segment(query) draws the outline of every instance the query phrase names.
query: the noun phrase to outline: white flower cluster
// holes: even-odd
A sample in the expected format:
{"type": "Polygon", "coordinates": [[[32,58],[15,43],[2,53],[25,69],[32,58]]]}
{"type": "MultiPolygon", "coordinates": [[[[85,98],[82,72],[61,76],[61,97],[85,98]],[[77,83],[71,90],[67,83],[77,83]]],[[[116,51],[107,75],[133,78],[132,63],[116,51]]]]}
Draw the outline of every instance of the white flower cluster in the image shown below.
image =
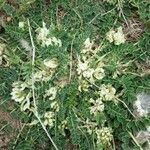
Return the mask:
{"type": "Polygon", "coordinates": [[[44,97],[46,98],[47,96],[49,100],[54,102],[51,102],[51,105],[50,105],[52,109],[54,109],[57,113],[59,110],[59,106],[57,102],[58,101],[54,101],[56,97],[57,93],[57,88],[56,87],[52,87],[47,90],[46,91],[44,97]]]}
{"type": "Polygon", "coordinates": [[[56,98],[57,92],[57,88],[56,87],[52,87],[47,90],[46,91],[44,97],[48,97],[50,101],[51,100],[54,100],[56,98]]]}
{"type": "Polygon", "coordinates": [[[97,140],[97,144],[101,143],[102,144],[106,145],[109,144],[113,137],[112,133],[112,129],[107,127],[103,127],[102,129],[96,129],[97,140]]]}
{"type": "Polygon", "coordinates": [[[93,105],[89,108],[90,110],[90,114],[94,114],[92,115],[96,116],[98,112],[103,112],[104,110],[104,105],[100,98],[99,98],[95,100],[91,98],[90,101],[91,105],[93,105]]]}
{"type": "Polygon", "coordinates": [[[82,89],[84,91],[88,91],[89,86],[90,88],[90,83],[89,85],[88,81],[81,79],[78,80],[79,84],[78,89],[81,93],[82,89]]]}
{"type": "Polygon", "coordinates": [[[109,84],[107,85],[103,84],[100,88],[100,97],[101,97],[103,101],[110,101],[115,99],[115,96],[116,90],[113,86],[109,84]]]}
{"type": "Polygon", "coordinates": [[[49,111],[45,113],[44,116],[45,122],[44,120],[44,125],[47,126],[48,125],[51,129],[54,125],[55,120],[55,116],[54,112],[50,111],[49,111]]]}
{"type": "MultiPolygon", "coordinates": [[[[11,96],[12,94],[12,99],[21,104],[20,106],[22,111],[26,111],[25,110],[30,108],[31,88],[31,79],[29,79],[29,80],[25,82],[19,81],[20,82],[16,82],[11,86],[13,87],[12,89],[11,96]]],[[[45,59],[43,63],[43,66],[44,64],[46,68],[44,70],[40,70],[36,72],[35,72],[33,76],[35,81],[46,81],[50,80],[52,76],[55,71],[55,69],[58,65],[57,59],[53,58],[54,59],[45,59]]],[[[45,96],[49,96],[50,101],[51,100],[54,100],[56,96],[57,90],[56,88],[49,88],[51,89],[47,90],[45,96]]],[[[59,109],[58,104],[56,102],[52,102],[51,104],[51,108],[55,109],[55,111],[58,111],[59,109]]]]}
{"type": "Polygon", "coordinates": [[[119,45],[123,43],[125,43],[126,40],[124,35],[123,32],[122,27],[118,27],[120,28],[117,28],[117,31],[113,30],[110,30],[110,31],[106,33],[106,38],[110,43],[114,42],[115,45],[119,45]]]}
{"type": "Polygon", "coordinates": [[[44,60],[44,64],[47,68],[54,69],[58,66],[58,60],[55,58],[51,59],[46,59],[44,60]]]}
{"type": "Polygon", "coordinates": [[[45,113],[44,118],[45,119],[44,124],[45,126],[48,125],[51,127],[53,127],[53,124],[55,120],[54,116],[55,118],[55,113],[59,111],[59,105],[57,101],[55,100],[57,93],[57,88],[56,87],[52,87],[47,90],[46,91],[44,97],[49,99],[50,101],[50,105],[51,111],[45,113]]]}
{"type": "Polygon", "coordinates": [[[41,27],[36,30],[37,32],[37,42],[40,43],[41,43],[42,47],[48,46],[47,47],[51,45],[52,47],[54,45],[60,47],[62,46],[62,44],[61,40],[56,38],[56,37],[50,35],[50,30],[48,29],[47,28],[45,23],[43,21],[43,27],[41,27]]]}
{"type": "Polygon", "coordinates": [[[48,58],[44,60],[43,63],[46,68],[44,70],[40,70],[34,73],[34,80],[37,81],[46,81],[50,80],[55,71],[56,67],[58,66],[58,62],[56,58],[50,59],[49,60],[48,58]]]}
{"type": "Polygon", "coordinates": [[[13,86],[11,94],[13,100],[21,104],[21,111],[25,111],[25,110],[30,108],[30,100],[31,96],[30,87],[32,85],[27,84],[29,83],[18,81],[20,82],[14,82],[12,86],[13,86]]]}
{"type": "Polygon", "coordinates": [[[84,45],[82,50],[81,51],[81,57],[78,58],[77,71],[79,78],[79,91],[87,91],[89,86],[90,86],[88,82],[87,81],[87,80],[92,83],[93,83],[97,80],[100,80],[104,78],[105,74],[103,67],[105,65],[101,62],[99,62],[99,63],[95,65],[97,66],[92,67],[93,62],[97,62],[95,60],[96,53],[98,52],[99,48],[99,47],[94,49],[93,51],[92,47],[94,43],[89,41],[91,40],[88,38],[87,38],[83,45],[84,45]]]}

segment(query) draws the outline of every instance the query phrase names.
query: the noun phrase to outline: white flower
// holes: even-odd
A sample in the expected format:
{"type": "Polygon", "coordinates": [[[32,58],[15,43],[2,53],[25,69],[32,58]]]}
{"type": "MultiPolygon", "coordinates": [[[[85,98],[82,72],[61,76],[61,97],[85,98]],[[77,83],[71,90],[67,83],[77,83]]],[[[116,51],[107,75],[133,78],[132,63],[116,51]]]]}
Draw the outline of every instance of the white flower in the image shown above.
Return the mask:
{"type": "Polygon", "coordinates": [[[26,96],[25,100],[22,102],[20,107],[22,112],[23,111],[24,111],[30,108],[30,103],[31,93],[28,93],[26,96]]]}
{"type": "Polygon", "coordinates": [[[123,43],[125,43],[126,40],[124,35],[123,32],[122,27],[118,27],[120,28],[117,28],[117,32],[113,31],[115,30],[110,30],[110,31],[106,33],[106,38],[110,43],[114,42],[115,45],[119,45],[123,43]]]}
{"type": "Polygon", "coordinates": [[[45,121],[44,122],[44,123],[45,126],[50,125],[48,126],[53,127],[55,119],[53,118],[55,117],[54,112],[48,111],[50,112],[46,112],[44,116],[45,121]]]}
{"type": "Polygon", "coordinates": [[[93,42],[90,42],[90,38],[87,38],[84,43],[84,47],[81,52],[84,54],[91,51],[93,44],[93,42]]]}
{"type": "Polygon", "coordinates": [[[30,102],[31,94],[29,89],[31,85],[27,82],[23,82],[19,81],[18,82],[14,82],[12,86],[13,87],[12,90],[11,95],[13,100],[19,103],[20,103],[20,105],[21,111],[25,111],[25,110],[30,108],[30,102]]]}
{"type": "Polygon", "coordinates": [[[78,74],[80,74],[84,71],[88,69],[88,62],[81,62],[79,59],[78,64],[77,68],[78,66],[77,70],[78,74]]]}
{"type": "Polygon", "coordinates": [[[45,38],[45,43],[42,44],[46,46],[49,47],[47,46],[52,45],[52,39],[51,38],[47,38],[46,40],[45,38]]]}
{"type": "Polygon", "coordinates": [[[114,36],[115,32],[114,30],[110,30],[110,31],[106,33],[106,38],[111,44],[114,40],[114,36]]]}
{"type": "Polygon", "coordinates": [[[11,94],[13,100],[15,100],[15,101],[20,103],[24,101],[25,100],[27,95],[24,91],[25,88],[28,87],[27,83],[23,82],[14,82],[12,86],[13,86],[11,94]]]}
{"type": "Polygon", "coordinates": [[[97,143],[100,143],[105,145],[109,144],[109,141],[110,143],[113,137],[112,133],[112,129],[107,127],[103,127],[102,129],[96,129],[97,139],[97,143]]]}
{"type": "Polygon", "coordinates": [[[44,65],[48,68],[54,69],[58,66],[58,62],[56,58],[52,58],[54,59],[45,59],[44,61],[44,65]]]}
{"type": "Polygon", "coordinates": [[[55,46],[59,46],[60,48],[62,45],[62,44],[61,40],[56,38],[57,37],[52,37],[52,39],[51,39],[55,46]]]}
{"type": "Polygon", "coordinates": [[[78,89],[81,93],[83,89],[83,91],[88,91],[89,86],[90,86],[88,82],[85,80],[81,80],[80,78],[79,83],[78,89]]]}
{"type": "Polygon", "coordinates": [[[47,81],[51,79],[53,72],[51,71],[46,72],[45,70],[40,70],[42,71],[37,71],[36,74],[35,72],[33,76],[34,76],[35,81],[47,81]]]}
{"type": "Polygon", "coordinates": [[[27,126],[33,126],[38,124],[40,122],[38,120],[34,120],[29,123],[27,123],[27,126]]]}
{"type": "Polygon", "coordinates": [[[20,23],[19,21],[19,28],[23,29],[25,25],[25,22],[21,21],[20,23]]]}
{"type": "Polygon", "coordinates": [[[93,77],[94,69],[92,68],[88,68],[87,70],[83,71],[83,77],[88,78],[88,79],[93,77]]]}
{"type": "Polygon", "coordinates": [[[26,94],[22,91],[17,88],[14,88],[11,93],[12,99],[15,100],[15,101],[20,103],[25,100],[26,96],[26,94]]]}
{"type": "Polygon", "coordinates": [[[22,91],[26,88],[30,88],[31,84],[27,82],[20,82],[22,81],[13,83],[13,86],[18,88],[22,91]]]}
{"type": "Polygon", "coordinates": [[[43,76],[43,71],[39,71],[35,73],[34,72],[34,76],[33,74],[35,81],[41,81],[43,76]]]}
{"type": "Polygon", "coordinates": [[[100,88],[101,90],[100,91],[100,95],[103,99],[105,101],[110,101],[114,99],[115,97],[116,90],[113,86],[112,88],[112,85],[108,84],[108,85],[103,84],[100,88]]]}
{"type": "Polygon", "coordinates": [[[93,44],[93,42],[90,42],[90,38],[87,38],[84,43],[84,47],[86,48],[90,48],[90,50],[93,44]]]}
{"type": "Polygon", "coordinates": [[[117,28],[117,32],[115,33],[114,34],[114,43],[115,45],[119,45],[123,43],[125,43],[126,40],[122,30],[122,27],[118,27],[120,28],[117,28]]]}
{"type": "Polygon", "coordinates": [[[103,79],[105,76],[105,72],[103,68],[98,68],[94,70],[94,77],[99,80],[103,79]]]}
{"type": "MultiPolygon", "coordinates": [[[[41,27],[36,30],[37,31],[38,35],[37,35],[37,40],[40,43],[41,41],[42,45],[44,47],[44,46],[47,46],[45,43],[46,43],[48,34],[49,35],[49,29],[46,28],[46,25],[45,22],[43,22],[43,27],[42,28],[41,27]]],[[[48,46],[49,46],[49,45],[48,46]]]]}
{"type": "Polygon", "coordinates": [[[50,34],[50,30],[48,29],[47,28],[45,22],[43,22],[43,26],[41,29],[41,27],[36,30],[38,34],[37,35],[37,42],[42,44],[43,47],[47,46],[47,47],[51,45],[53,46],[53,45],[61,47],[62,45],[62,44],[61,40],[56,38],[56,37],[53,36],[53,38],[50,34]]]}
{"type": "Polygon", "coordinates": [[[51,108],[55,110],[57,113],[59,110],[59,106],[57,101],[55,101],[50,104],[51,108]]]}
{"type": "Polygon", "coordinates": [[[100,98],[99,98],[96,100],[95,100],[91,98],[90,101],[90,102],[92,105],[90,108],[90,112],[92,115],[93,113],[95,117],[98,112],[103,112],[104,110],[104,105],[100,98]]]}
{"type": "Polygon", "coordinates": [[[45,97],[49,97],[49,100],[54,100],[56,98],[57,92],[57,88],[56,87],[52,87],[48,90],[47,90],[45,95],[43,96],[45,97]]]}

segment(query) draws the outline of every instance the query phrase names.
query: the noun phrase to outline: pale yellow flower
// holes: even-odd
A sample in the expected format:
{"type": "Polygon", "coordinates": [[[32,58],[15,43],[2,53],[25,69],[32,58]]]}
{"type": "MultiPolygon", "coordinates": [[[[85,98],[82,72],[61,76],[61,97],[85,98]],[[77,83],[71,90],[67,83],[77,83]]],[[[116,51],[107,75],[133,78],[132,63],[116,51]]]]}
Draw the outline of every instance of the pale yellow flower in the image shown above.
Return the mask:
{"type": "Polygon", "coordinates": [[[93,42],[90,42],[90,38],[87,38],[84,43],[84,46],[81,52],[84,54],[91,51],[93,44],[93,42]]]}
{"type": "Polygon", "coordinates": [[[19,23],[19,28],[24,29],[25,24],[26,23],[22,21],[20,22],[19,23]]]}
{"type": "Polygon", "coordinates": [[[123,43],[125,43],[126,39],[125,40],[125,36],[123,32],[122,27],[118,27],[120,28],[117,28],[117,32],[113,30],[110,30],[110,31],[106,33],[106,38],[110,43],[114,42],[115,45],[119,45],[123,43]]]}
{"type": "Polygon", "coordinates": [[[26,96],[26,93],[25,93],[19,89],[17,88],[13,88],[11,94],[13,100],[20,103],[25,100],[26,96]]]}
{"type": "Polygon", "coordinates": [[[77,68],[78,66],[77,71],[79,75],[84,71],[88,69],[88,62],[81,62],[79,59],[78,64],[77,68]]]}
{"type": "Polygon", "coordinates": [[[96,129],[97,139],[97,144],[101,143],[102,144],[106,145],[110,143],[113,138],[112,131],[112,129],[107,127],[103,127],[102,129],[96,129]]]}
{"type": "Polygon", "coordinates": [[[79,83],[78,89],[80,92],[84,91],[88,91],[89,86],[90,87],[89,83],[85,80],[81,80],[80,78],[79,83]]]}
{"type": "Polygon", "coordinates": [[[93,77],[94,69],[92,68],[88,68],[87,70],[83,71],[83,77],[88,78],[89,79],[93,77]]]}
{"type": "Polygon", "coordinates": [[[46,45],[47,47],[51,45],[52,47],[53,45],[61,47],[62,45],[62,44],[61,40],[56,38],[56,37],[50,35],[50,31],[46,26],[45,22],[43,22],[43,27],[41,27],[36,30],[37,34],[37,42],[43,44],[41,46],[45,47],[46,45]]]}
{"type": "Polygon", "coordinates": [[[52,39],[51,39],[55,46],[59,46],[60,48],[62,45],[62,44],[61,40],[56,38],[57,37],[52,37],[52,39]]]}
{"type": "Polygon", "coordinates": [[[49,71],[41,70],[42,71],[37,71],[36,74],[35,72],[33,76],[34,76],[35,81],[46,81],[50,80],[53,74],[53,71],[49,71]]]}
{"type": "Polygon", "coordinates": [[[45,44],[43,40],[43,45],[46,45],[48,47],[50,45],[54,45],[52,43],[52,39],[51,38],[47,38],[46,40],[45,38],[45,44]]]}
{"type": "Polygon", "coordinates": [[[58,112],[59,110],[59,105],[57,101],[55,101],[50,104],[50,105],[53,110],[55,110],[55,112],[58,112]]]}
{"type": "Polygon", "coordinates": [[[12,86],[13,86],[11,94],[13,100],[17,102],[22,103],[26,98],[27,95],[24,91],[26,87],[27,89],[28,85],[28,84],[24,82],[14,82],[12,86]]]}
{"type": "Polygon", "coordinates": [[[41,81],[43,76],[43,71],[39,71],[35,73],[34,72],[33,78],[34,76],[35,81],[41,81]]]}
{"type": "Polygon", "coordinates": [[[47,90],[45,95],[44,96],[44,97],[48,97],[50,101],[51,100],[54,100],[56,98],[57,92],[57,88],[55,87],[51,87],[51,88],[47,90]]]}
{"type": "Polygon", "coordinates": [[[22,102],[20,107],[21,111],[26,111],[24,110],[30,109],[30,103],[31,93],[29,92],[26,96],[25,100],[22,102]]]}
{"type": "Polygon", "coordinates": [[[45,44],[47,40],[47,36],[49,35],[49,29],[47,29],[45,22],[43,22],[43,26],[41,29],[41,27],[36,30],[38,34],[37,37],[37,42],[42,43],[43,48],[45,46],[50,46],[45,44]]]}
{"type": "Polygon", "coordinates": [[[44,60],[44,64],[47,68],[54,69],[58,66],[58,60],[55,58],[51,59],[46,59],[44,60]]]}
{"type": "Polygon", "coordinates": [[[92,115],[93,113],[95,117],[98,112],[103,112],[104,110],[104,105],[100,98],[99,98],[95,100],[91,98],[90,101],[90,102],[92,105],[90,108],[90,112],[92,115]]]}
{"type": "Polygon", "coordinates": [[[110,31],[106,33],[106,38],[111,44],[114,40],[114,36],[115,32],[114,30],[110,30],[110,31]]]}
{"type": "Polygon", "coordinates": [[[113,86],[109,84],[107,85],[103,84],[100,88],[101,90],[100,91],[100,95],[103,99],[105,101],[110,101],[114,99],[115,97],[116,90],[113,86]]]}
{"type": "Polygon", "coordinates": [[[46,127],[48,124],[49,127],[53,127],[55,119],[55,115],[54,112],[50,111],[49,111],[45,113],[44,118],[45,119],[44,124],[46,127]]]}
{"type": "Polygon", "coordinates": [[[122,27],[118,27],[120,28],[117,28],[117,32],[115,33],[114,34],[114,43],[115,45],[119,45],[123,43],[125,43],[126,40],[122,30],[122,27]]]}
{"type": "Polygon", "coordinates": [[[94,71],[94,77],[99,80],[103,79],[105,76],[105,72],[103,68],[96,68],[94,71]]]}

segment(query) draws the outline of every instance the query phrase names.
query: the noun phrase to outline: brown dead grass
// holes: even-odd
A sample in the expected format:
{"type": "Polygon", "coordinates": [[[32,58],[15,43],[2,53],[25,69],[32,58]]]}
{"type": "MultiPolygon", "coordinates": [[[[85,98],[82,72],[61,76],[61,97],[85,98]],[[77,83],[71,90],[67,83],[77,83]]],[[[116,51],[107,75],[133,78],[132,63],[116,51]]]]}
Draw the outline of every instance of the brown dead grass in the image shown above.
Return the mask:
{"type": "Polygon", "coordinates": [[[138,15],[135,14],[133,15],[127,19],[128,26],[125,22],[123,25],[124,27],[124,31],[127,41],[131,42],[135,42],[137,41],[144,31],[144,23],[139,19],[138,15]]]}

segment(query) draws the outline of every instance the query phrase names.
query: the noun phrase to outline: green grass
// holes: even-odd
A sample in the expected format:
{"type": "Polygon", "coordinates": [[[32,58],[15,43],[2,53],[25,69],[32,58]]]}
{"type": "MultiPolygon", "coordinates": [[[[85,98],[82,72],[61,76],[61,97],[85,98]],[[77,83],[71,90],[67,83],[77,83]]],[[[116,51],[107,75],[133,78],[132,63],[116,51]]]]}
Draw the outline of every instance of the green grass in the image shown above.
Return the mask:
{"type": "Polygon", "coordinates": [[[147,0],[139,1],[133,0],[127,1],[119,0],[115,0],[111,3],[100,0],[78,0],[74,1],[66,0],[56,0],[47,4],[45,1],[37,0],[35,1],[27,0],[30,4],[18,0],[17,2],[20,7],[16,9],[12,6],[6,3],[2,3],[0,8],[12,18],[10,22],[5,27],[5,32],[0,35],[1,38],[0,43],[6,43],[6,49],[3,53],[6,57],[0,67],[0,87],[1,107],[6,111],[10,112],[7,108],[8,103],[13,103],[14,107],[11,115],[21,121],[26,126],[19,132],[18,137],[11,139],[8,148],[18,150],[55,149],[53,145],[47,136],[41,125],[45,122],[45,113],[49,111],[54,111],[54,121],[52,126],[46,126],[47,131],[52,138],[58,149],[67,150],[71,149],[88,150],[109,150],[113,149],[126,150],[132,149],[136,150],[141,148],[133,139],[140,130],[145,130],[150,124],[149,116],[145,117],[136,118],[132,115],[133,109],[133,104],[136,99],[137,92],[149,92],[150,88],[150,81],[149,74],[145,73],[148,67],[144,67],[150,56],[150,39],[149,24],[150,20],[149,11],[150,4],[147,0]],[[91,67],[96,68],[97,62],[102,60],[105,64],[103,68],[105,72],[105,77],[92,83],[87,77],[80,80],[77,71],[78,59],[83,56],[82,51],[84,45],[84,41],[88,38],[94,41],[94,47],[101,46],[95,57],[90,62],[91,67]],[[32,74],[38,71],[45,70],[49,73],[49,70],[44,66],[43,61],[48,58],[52,59],[57,57],[58,65],[55,69],[51,79],[47,81],[37,81],[24,89],[25,93],[31,93],[29,100],[30,105],[24,112],[19,109],[26,106],[24,102],[18,103],[11,99],[12,83],[18,81],[27,82],[31,83],[32,74]],[[132,41],[128,40],[125,43],[118,45],[109,42],[106,38],[106,34],[111,28],[116,29],[120,26],[125,27],[126,20],[130,20],[131,16],[136,16],[144,26],[143,31],[136,40],[132,41]],[[90,113],[90,107],[94,105],[89,102],[92,97],[95,100],[100,97],[100,88],[102,84],[111,85],[116,89],[115,97],[110,101],[102,100],[105,107],[103,112],[98,112],[95,116],[90,113]],[[62,43],[61,47],[53,45],[54,46],[43,47],[37,41],[37,28],[42,27],[43,20],[46,24],[47,28],[50,28],[50,35],[60,39],[62,43]],[[105,127],[111,128],[113,138],[105,143],[101,141],[98,143],[97,129],[102,129],[105,127]],[[24,39],[31,46],[33,46],[31,42],[32,35],[35,47],[35,58],[33,63],[33,51],[28,51],[20,43],[20,39],[24,39]],[[45,91],[51,87],[57,87],[57,93],[55,99],[50,101],[48,97],[44,97],[45,91]],[[90,86],[87,91],[79,92],[78,87],[81,80],[86,81],[90,86]],[[50,106],[55,100],[59,106],[59,112],[50,106]],[[33,125],[29,125],[32,121],[40,119],[43,122],[33,125]],[[26,22],[23,30],[17,25],[22,21],[26,22]],[[34,99],[36,102],[38,116],[36,119],[34,99]],[[116,78],[112,78],[116,70],[120,73],[116,78]],[[34,86],[35,98],[33,95],[33,85],[34,86]],[[65,87],[60,87],[63,81],[65,87]],[[92,134],[88,133],[90,127],[92,134]],[[31,28],[31,36],[28,29],[31,28]],[[6,67],[6,62],[10,63],[6,67]],[[68,123],[63,124],[64,120],[68,123]],[[28,23],[29,19],[30,27],[28,23]]]}

